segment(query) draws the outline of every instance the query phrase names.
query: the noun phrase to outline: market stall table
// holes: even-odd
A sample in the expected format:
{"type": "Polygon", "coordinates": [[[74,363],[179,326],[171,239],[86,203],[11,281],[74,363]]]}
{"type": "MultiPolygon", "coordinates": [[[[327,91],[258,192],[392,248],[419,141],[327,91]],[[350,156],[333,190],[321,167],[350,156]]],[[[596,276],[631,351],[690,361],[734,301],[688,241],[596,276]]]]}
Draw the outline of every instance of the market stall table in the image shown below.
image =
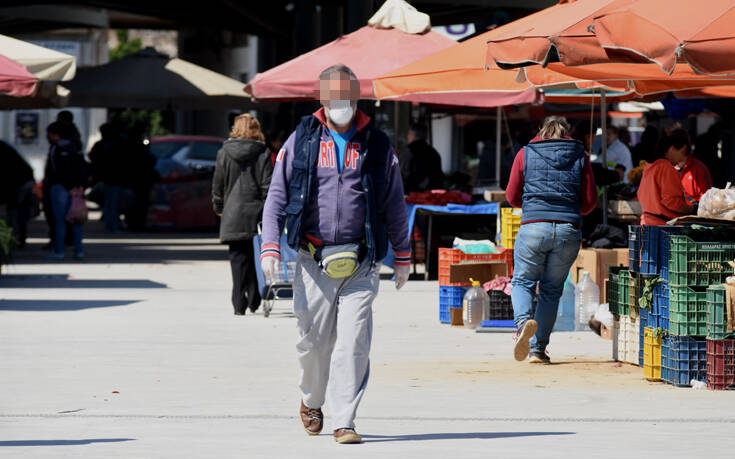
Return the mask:
{"type": "Polygon", "coordinates": [[[427,226],[426,249],[425,280],[429,280],[430,267],[432,248],[432,236],[435,216],[444,216],[461,217],[483,215],[498,215],[498,203],[484,203],[473,205],[449,204],[445,206],[433,205],[424,205],[406,204],[409,224],[408,228],[410,236],[413,230],[416,214],[425,215],[428,219],[427,226]]]}

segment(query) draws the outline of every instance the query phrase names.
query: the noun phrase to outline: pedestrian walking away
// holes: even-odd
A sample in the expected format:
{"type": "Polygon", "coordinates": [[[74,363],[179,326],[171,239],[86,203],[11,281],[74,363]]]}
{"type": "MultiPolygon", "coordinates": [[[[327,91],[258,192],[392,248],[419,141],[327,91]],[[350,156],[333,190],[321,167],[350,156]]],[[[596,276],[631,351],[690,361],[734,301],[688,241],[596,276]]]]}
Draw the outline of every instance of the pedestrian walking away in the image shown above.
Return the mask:
{"type": "Polygon", "coordinates": [[[221,217],[220,230],[220,241],[228,245],[233,281],[232,302],[235,315],[244,315],[248,308],[252,313],[258,309],[261,299],[257,284],[253,238],[257,233],[257,228],[260,221],[273,170],[270,153],[266,147],[259,122],[251,114],[242,114],[235,118],[230,137],[224,143],[217,155],[213,183],[212,199],[215,213],[221,217]]]}
{"type": "MultiPolygon", "coordinates": [[[[72,192],[81,192],[86,184],[87,178],[87,166],[82,153],[76,147],[76,143],[70,140],[69,127],[59,122],[54,122],[47,127],[47,135],[50,146],[45,181],[49,187],[50,197],[50,202],[55,222],[54,228],[55,234],[53,251],[48,258],[59,260],[64,258],[64,250],[67,227],[67,215],[72,203],[72,192]]],[[[82,245],[83,231],[82,224],[77,222],[70,222],[74,248],[74,258],[80,260],[84,258],[84,254],[82,245]]]]}
{"type": "Polygon", "coordinates": [[[530,363],[550,363],[546,350],[556,318],[565,280],[580,248],[582,216],[591,213],[597,203],[597,192],[590,159],[582,143],[568,137],[569,126],[564,118],[552,116],[546,119],[538,135],[516,155],[506,193],[508,201],[512,206],[522,208],[522,219],[514,249],[514,272],[511,295],[516,328],[514,354],[515,360],[522,361],[529,357],[530,363]],[[538,301],[535,315],[532,317],[532,304],[538,286],[538,301]]]}
{"type": "Polygon", "coordinates": [[[325,419],[321,409],[328,396],[331,410],[333,437],[339,443],[361,443],[361,438],[355,430],[356,411],[367,385],[369,374],[369,357],[372,335],[372,304],[378,292],[380,261],[386,256],[389,240],[395,252],[395,285],[399,290],[408,279],[410,259],[406,209],[398,159],[386,135],[370,125],[370,118],[356,108],[359,97],[359,81],[352,70],[340,64],[324,69],[319,79],[320,110],[302,119],[295,132],[291,134],[277,155],[273,178],[264,209],[261,263],[266,277],[274,277],[280,255],[279,241],[282,230],[286,225],[289,246],[299,251],[294,284],[294,307],[299,335],[297,346],[302,399],[298,415],[308,435],[320,434],[325,419]]]}
{"type": "Polygon", "coordinates": [[[115,126],[109,123],[105,123],[100,128],[101,140],[95,143],[88,155],[91,164],[94,180],[103,184],[103,217],[106,232],[118,233],[121,229],[120,210],[120,204],[125,178],[126,160],[119,135],[115,126]]]}

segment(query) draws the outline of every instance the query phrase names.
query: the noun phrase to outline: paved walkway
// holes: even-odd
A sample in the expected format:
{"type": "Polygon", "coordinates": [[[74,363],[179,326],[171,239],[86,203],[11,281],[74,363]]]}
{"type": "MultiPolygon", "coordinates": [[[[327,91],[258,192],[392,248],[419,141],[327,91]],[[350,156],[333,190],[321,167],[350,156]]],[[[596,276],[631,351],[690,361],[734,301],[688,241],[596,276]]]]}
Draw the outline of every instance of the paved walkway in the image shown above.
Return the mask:
{"type": "Polygon", "coordinates": [[[735,447],[735,393],[686,390],[644,381],[640,368],[610,362],[610,344],[589,333],[554,334],[550,350],[555,365],[543,367],[513,362],[509,334],[479,334],[437,323],[437,283],[411,282],[399,293],[390,281],[383,281],[376,307],[371,381],[356,421],[365,445],[336,445],[328,433],[312,439],[303,433],[296,415],[299,399],[296,385],[295,324],[287,302],[280,302],[269,319],[261,315],[233,316],[229,300],[230,275],[224,248],[205,235],[137,235],[114,239],[98,236],[87,241],[87,262],[43,262],[42,239],[33,239],[0,283],[0,458],[262,458],[345,457],[386,458],[443,457],[613,457],[731,457],[735,447]]]}

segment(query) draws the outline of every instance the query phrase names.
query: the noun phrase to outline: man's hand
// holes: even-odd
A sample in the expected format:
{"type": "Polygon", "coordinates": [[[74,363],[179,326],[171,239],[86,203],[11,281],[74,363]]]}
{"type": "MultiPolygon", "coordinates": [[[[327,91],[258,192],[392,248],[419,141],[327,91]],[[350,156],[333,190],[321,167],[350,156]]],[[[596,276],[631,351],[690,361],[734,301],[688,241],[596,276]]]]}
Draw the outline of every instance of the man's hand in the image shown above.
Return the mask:
{"type": "Polygon", "coordinates": [[[410,265],[401,265],[394,267],[394,274],[395,280],[396,290],[400,290],[403,286],[408,281],[410,270],[410,265]]]}
{"type": "Polygon", "coordinates": [[[278,258],[274,256],[265,256],[261,261],[261,266],[265,277],[267,282],[275,280],[278,266],[279,262],[278,258]]]}

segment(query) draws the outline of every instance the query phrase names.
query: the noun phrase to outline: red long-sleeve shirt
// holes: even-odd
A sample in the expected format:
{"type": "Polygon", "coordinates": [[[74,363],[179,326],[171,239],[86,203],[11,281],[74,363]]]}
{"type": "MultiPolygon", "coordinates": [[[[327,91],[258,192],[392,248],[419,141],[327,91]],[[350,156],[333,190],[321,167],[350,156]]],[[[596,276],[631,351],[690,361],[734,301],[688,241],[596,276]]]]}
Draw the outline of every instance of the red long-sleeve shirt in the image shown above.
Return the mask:
{"type": "Polygon", "coordinates": [[[669,160],[665,159],[659,159],[645,168],[637,196],[644,212],[641,219],[641,225],[665,225],[667,221],[687,214],[692,211],[692,207],[687,203],[679,175],[669,160]]]}
{"type": "Polygon", "coordinates": [[[681,183],[684,189],[688,202],[699,202],[703,194],[708,190],[713,187],[713,183],[711,175],[706,165],[690,154],[680,173],[681,183]]]}
{"type": "MultiPolygon", "coordinates": [[[[512,168],[508,185],[506,189],[506,199],[514,208],[522,208],[524,182],[524,150],[522,147],[515,158],[512,168]]],[[[581,202],[581,215],[587,215],[593,211],[597,204],[598,196],[589,154],[585,154],[585,161],[582,179],[581,202]]],[[[531,142],[541,139],[536,138],[531,142]]],[[[533,223],[530,221],[523,223],[533,223]]],[[[549,221],[547,220],[538,220],[541,221],[549,221]]]]}

